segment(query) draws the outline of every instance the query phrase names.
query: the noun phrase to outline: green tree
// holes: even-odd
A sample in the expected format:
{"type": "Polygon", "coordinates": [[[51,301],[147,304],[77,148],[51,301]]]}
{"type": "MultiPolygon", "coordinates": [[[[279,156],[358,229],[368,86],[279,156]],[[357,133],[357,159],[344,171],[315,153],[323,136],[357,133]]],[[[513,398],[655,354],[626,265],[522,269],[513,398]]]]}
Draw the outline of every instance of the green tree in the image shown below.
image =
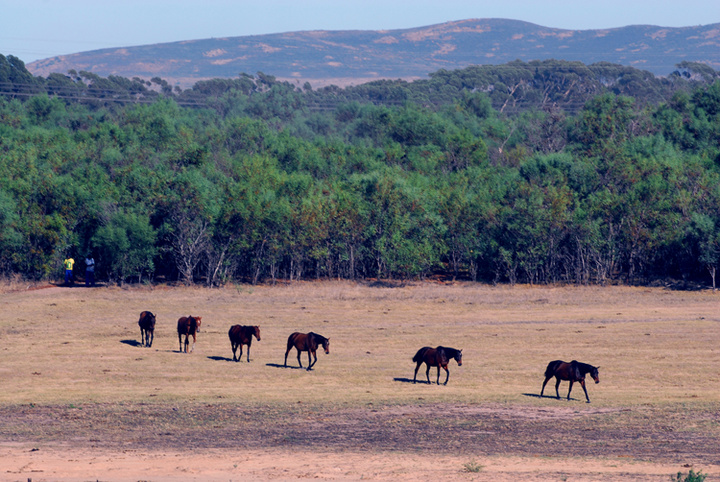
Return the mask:
{"type": "Polygon", "coordinates": [[[151,276],[154,271],[154,259],[157,254],[156,241],[156,233],[150,224],[149,217],[130,212],[118,211],[111,215],[106,223],[99,228],[91,240],[92,249],[97,254],[96,259],[99,270],[106,275],[111,282],[116,282],[122,285],[130,278],[136,278],[141,283],[143,276],[151,276]]]}
{"type": "Polygon", "coordinates": [[[720,260],[720,230],[716,225],[715,221],[708,215],[697,213],[693,213],[690,228],[690,236],[694,239],[697,246],[698,260],[707,270],[711,277],[713,290],[716,290],[716,276],[718,264],[720,260]]]}
{"type": "Polygon", "coordinates": [[[2,189],[0,190],[0,273],[7,274],[13,273],[17,268],[16,264],[22,256],[19,249],[22,243],[21,235],[16,228],[19,218],[17,211],[17,206],[11,195],[2,189]]]}

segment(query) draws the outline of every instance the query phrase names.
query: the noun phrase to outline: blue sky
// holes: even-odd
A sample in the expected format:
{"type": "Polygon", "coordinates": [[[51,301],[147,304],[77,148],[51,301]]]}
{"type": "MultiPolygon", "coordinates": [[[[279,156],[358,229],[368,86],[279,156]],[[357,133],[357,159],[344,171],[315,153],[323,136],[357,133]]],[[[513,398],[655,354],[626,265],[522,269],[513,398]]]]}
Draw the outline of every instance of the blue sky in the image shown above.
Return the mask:
{"type": "Polygon", "coordinates": [[[611,28],[639,24],[646,24],[675,27],[720,23],[720,0],[493,0],[250,0],[0,0],[0,54],[17,56],[26,63],[54,56],[98,49],[217,37],[240,36],[303,30],[373,30],[411,28],[470,18],[506,18],[526,21],[549,27],[568,29],[611,28]]]}

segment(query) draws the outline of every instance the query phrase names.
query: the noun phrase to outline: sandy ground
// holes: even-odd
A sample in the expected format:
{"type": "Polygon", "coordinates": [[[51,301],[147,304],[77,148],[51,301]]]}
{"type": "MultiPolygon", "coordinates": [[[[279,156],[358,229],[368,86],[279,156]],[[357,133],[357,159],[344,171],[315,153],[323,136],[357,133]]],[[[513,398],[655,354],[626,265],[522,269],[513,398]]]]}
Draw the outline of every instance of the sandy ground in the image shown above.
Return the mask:
{"type": "MultiPolygon", "coordinates": [[[[594,481],[621,480],[645,481],[668,480],[672,474],[679,472],[687,473],[691,468],[678,465],[624,461],[620,459],[593,460],[560,458],[481,457],[475,458],[394,453],[326,453],[271,450],[251,451],[218,450],[200,451],[191,454],[175,452],[154,453],[130,449],[120,453],[102,450],[71,450],[60,447],[32,448],[6,445],[0,446],[0,454],[4,467],[0,475],[0,480],[30,482],[59,481],[151,481],[155,482],[184,481],[230,482],[272,480],[276,481],[312,479],[327,480],[518,480],[541,481],[573,480],[594,481]]],[[[703,467],[703,473],[720,473],[720,467],[703,467]]]]}

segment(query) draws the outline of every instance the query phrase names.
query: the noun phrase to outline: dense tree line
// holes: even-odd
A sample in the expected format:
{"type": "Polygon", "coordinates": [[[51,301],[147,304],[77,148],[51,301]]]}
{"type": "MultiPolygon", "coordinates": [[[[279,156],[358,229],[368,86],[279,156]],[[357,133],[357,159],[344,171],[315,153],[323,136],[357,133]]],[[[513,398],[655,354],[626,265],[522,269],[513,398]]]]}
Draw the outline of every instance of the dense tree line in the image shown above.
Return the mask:
{"type": "Polygon", "coordinates": [[[716,71],[686,63],[669,79],[647,79],[641,71],[608,65],[585,66],[566,62],[513,63],[493,69],[481,67],[432,74],[429,80],[413,82],[379,82],[345,89],[297,87],[264,74],[200,82],[184,92],[159,79],[100,78],[86,72],[38,78],[29,75],[17,58],[0,56],[0,82],[6,95],[0,97],[0,271],[41,280],[59,276],[64,256],[95,255],[99,278],[121,283],[165,279],[215,286],[234,279],[250,282],[327,278],[421,278],[438,273],[487,282],[573,283],[646,282],[670,277],[714,283],[720,252],[720,88],[716,71]],[[645,93],[631,98],[624,89],[645,93]]]}

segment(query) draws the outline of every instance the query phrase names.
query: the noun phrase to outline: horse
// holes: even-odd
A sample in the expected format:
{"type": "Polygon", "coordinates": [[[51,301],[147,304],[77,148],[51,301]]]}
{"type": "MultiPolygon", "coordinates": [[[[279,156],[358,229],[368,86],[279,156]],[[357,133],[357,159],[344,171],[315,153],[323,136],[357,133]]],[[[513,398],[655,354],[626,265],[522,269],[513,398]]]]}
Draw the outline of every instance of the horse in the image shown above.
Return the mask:
{"type": "Polygon", "coordinates": [[[560,360],[556,360],[549,363],[545,372],[545,379],[543,383],[540,396],[543,396],[545,386],[552,377],[556,377],[556,395],[559,400],[560,397],[558,388],[562,380],[568,380],[570,384],[567,399],[570,400],[570,394],[574,382],[579,382],[585,393],[587,403],[591,403],[590,402],[585,383],[585,377],[588,372],[596,384],[600,382],[598,368],[591,365],[574,360],[569,363],[560,360]]]}
{"type": "Polygon", "coordinates": [[[200,316],[195,317],[191,316],[179,318],[177,328],[180,346],[179,350],[183,353],[183,347],[182,336],[185,335],[184,348],[184,352],[188,354],[189,337],[192,336],[193,340],[192,347],[189,349],[191,354],[193,350],[196,342],[196,336],[199,331],[202,321],[200,316]]]}
{"type": "Polygon", "coordinates": [[[415,369],[413,381],[415,384],[418,370],[424,362],[427,366],[426,375],[428,383],[430,385],[429,372],[432,366],[437,367],[437,384],[439,385],[440,368],[444,369],[446,373],[446,379],[443,385],[447,385],[449,377],[448,363],[450,359],[455,359],[459,367],[462,366],[462,350],[440,346],[435,348],[427,347],[420,348],[412,359],[417,364],[415,369]]]}
{"type": "Polygon", "coordinates": [[[247,344],[247,361],[250,361],[249,355],[253,334],[259,342],[261,339],[259,326],[251,326],[233,325],[229,330],[228,335],[230,340],[233,353],[233,361],[240,361],[242,356],[243,350],[242,346],[247,344]],[[239,347],[239,355],[236,359],[236,351],[239,347]]]}
{"type": "Polygon", "coordinates": [[[294,346],[298,351],[297,358],[301,369],[302,367],[301,358],[301,352],[306,351],[308,352],[308,361],[309,365],[307,369],[309,372],[317,361],[316,349],[321,345],[327,355],[329,352],[329,339],[312,332],[306,334],[297,332],[290,334],[287,343],[287,349],[286,349],[284,366],[287,367],[287,360],[288,354],[294,346]],[[314,357],[314,361],[311,361],[311,357],[314,357]]]}
{"type": "Polygon", "coordinates": [[[138,323],[141,331],[141,346],[151,347],[154,337],[154,332],[156,321],[156,316],[152,312],[148,311],[142,311],[140,315],[138,323]]]}

